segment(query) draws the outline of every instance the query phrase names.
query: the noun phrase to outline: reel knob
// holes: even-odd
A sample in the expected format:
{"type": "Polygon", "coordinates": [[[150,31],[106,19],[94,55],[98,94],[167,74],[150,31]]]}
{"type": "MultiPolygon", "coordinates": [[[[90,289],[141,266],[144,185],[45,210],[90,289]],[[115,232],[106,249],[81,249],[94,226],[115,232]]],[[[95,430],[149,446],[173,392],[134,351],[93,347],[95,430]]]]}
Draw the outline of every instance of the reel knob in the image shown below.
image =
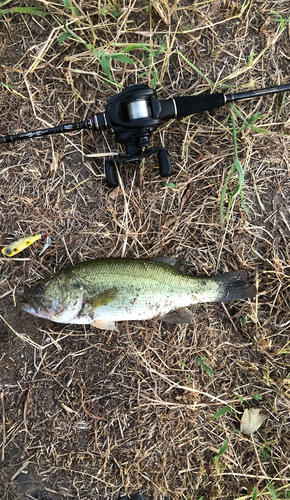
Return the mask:
{"type": "Polygon", "coordinates": [[[110,188],[115,188],[119,185],[117,173],[115,163],[114,161],[110,159],[106,159],[105,162],[105,169],[107,186],[110,188]]]}
{"type": "Polygon", "coordinates": [[[172,168],[169,154],[166,149],[162,149],[158,151],[158,162],[160,174],[163,177],[168,177],[172,175],[172,168]]]}

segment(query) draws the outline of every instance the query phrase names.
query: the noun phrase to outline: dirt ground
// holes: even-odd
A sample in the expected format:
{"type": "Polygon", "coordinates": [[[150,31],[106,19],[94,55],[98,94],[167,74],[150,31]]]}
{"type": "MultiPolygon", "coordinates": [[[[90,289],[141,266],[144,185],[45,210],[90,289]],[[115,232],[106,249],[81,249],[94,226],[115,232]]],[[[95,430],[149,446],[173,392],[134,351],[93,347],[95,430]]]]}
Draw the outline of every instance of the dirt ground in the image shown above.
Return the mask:
{"type": "MultiPolygon", "coordinates": [[[[290,210],[290,93],[236,102],[233,114],[236,122],[238,157],[244,169],[243,199],[247,212],[243,208],[240,193],[235,197],[228,221],[219,219],[222,189],[235,159],[230,107],[163,123],[153,137],[154,146],[164,145],[170,153],[174,174],[169,180],[159,177],[156,155],[139,163],[120,167],[121,186],[114,190],[106,188],[103,154],[120,150],[111,132],[98,133],[83,131],[0,145],[0,243],[2,247],[26,235],[47,231],[53,240],[49,248],[39,257],[44,238],[13,258],[0,257],[0,464],[0,499],[7,500],[117,499],[120,494],[140,491],[153,499],[212,500],[226,498],[232,500],[290,498],[289,430],[290,366],[289,259],[290,210]],[[107,332],[88,326],[58,324],[23,313],[16,306],[25,286],[72,263],[108,256],[129,257],[177,256],[183,263],[184,273],[206,275],[243,268],[258,291],[256,298],[224,304],[203,304],[192,307],[193,323],[186,325],[170,325],[153,320],[118,322],[119,332],[107,332]],[[245,408],[259,408],[267,418],[258,431],[250,435],[240,433],[240,422],[245,408]]],[[[8,1],[0,4],[0,136],[85,120],[105,108],[108,99],[132,83],[145,83],[156,89],[159,99],[212,92],[231,93],[290,82],[290,10],[288,1],[193,1],[182,0],[26,1],[8,1]],[[130,48],[125,54],[134,60],[134,65],[109,57],[130,48]],[[111,81],[104,71],[106,62],[111,61],[111,81]],[[70,36],[60,38],[69,28],[70,36]]],[[[228,184],[224,205],[224,216],[233,189],[239,184],[236,171],[228,184]]]]}

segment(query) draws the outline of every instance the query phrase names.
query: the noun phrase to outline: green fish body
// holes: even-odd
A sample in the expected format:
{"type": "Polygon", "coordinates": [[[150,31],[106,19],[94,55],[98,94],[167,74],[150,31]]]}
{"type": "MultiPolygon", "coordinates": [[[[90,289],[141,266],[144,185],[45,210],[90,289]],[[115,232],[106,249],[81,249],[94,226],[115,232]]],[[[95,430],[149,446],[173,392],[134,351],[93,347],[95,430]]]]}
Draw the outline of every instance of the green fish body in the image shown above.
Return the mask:
{"type": "Polygon", "coordinates": [[[234,271],[210,277],[185,276],[179,271],[176,259],[149,259],[109,258],[89,261],[65,268],[53,276],[40,281],[26,294],[19,306],[25,311],[36,316],[47,318],[56,322],[72,324],[90,324],[103,329],[116,329],[115,321],[130,320],[144,320],[154,318],[177,323],[188,323],[192,321],[192,313],[186,308],[194,304],[204,302],[222,302],[239,299],[243,299],[256,295],[255,287],[247,284],[244,271],[234,271]]]}

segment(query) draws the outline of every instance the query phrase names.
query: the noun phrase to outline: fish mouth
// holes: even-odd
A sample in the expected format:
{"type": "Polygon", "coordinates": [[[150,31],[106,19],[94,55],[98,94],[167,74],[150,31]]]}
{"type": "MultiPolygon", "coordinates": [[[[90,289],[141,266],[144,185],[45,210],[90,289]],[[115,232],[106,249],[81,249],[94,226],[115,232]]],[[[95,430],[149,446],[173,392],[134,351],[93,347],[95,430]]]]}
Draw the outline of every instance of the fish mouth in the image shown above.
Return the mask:
{"type": "Polygon", "coordinates": [[[18,301],[18,304],[17,304],[19,308],[25,311],[30,305],[28,302],[24,301],[18,301]]]}
{"type": "Polygon", "coordinates": [[[36,307],[30,303],[26,301],[19,301],[18,304],[17,304],[20,309],[31,314],[36,315],[38,314],[37,311],[36,307]]]}
{"type": "Polygon", "coordinates": [[[48,317],[43,305],[40,301],[32,301],[20,300],[17,305],[23,311],[35,316],[40,317],[48,317]]]}
{"type": "MultiPolygon", "coordinates": [[[[25,299],[19,301],[17,304],[19,308],[23,311],[32,315],[40,318],[49,319],[56,322],[66,322],[67,318],[67,313],[65,309],[58,303],[49,303],[43,302],[38,298],[34,298],[26,301],[25,299]]],[[[73,318],[76,314],[74,311],[73,318]]]]}

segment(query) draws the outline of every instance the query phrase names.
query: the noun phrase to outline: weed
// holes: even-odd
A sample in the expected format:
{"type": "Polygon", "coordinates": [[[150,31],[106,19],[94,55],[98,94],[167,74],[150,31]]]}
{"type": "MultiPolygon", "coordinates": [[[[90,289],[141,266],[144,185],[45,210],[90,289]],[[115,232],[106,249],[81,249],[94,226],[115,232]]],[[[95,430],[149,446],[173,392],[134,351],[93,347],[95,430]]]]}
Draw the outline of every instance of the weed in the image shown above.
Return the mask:
{"type": "Polygon", "coordinates": [[[226,407],[221,408],[217,413],[212,416],[212,419],[214,419],[218,418],[223,415],[227,413],[229,411],[233,409],[229,406],[224,406],[226,407]]]}
{"type": "Polygon", "coordinates": [[[273,500],[277,500],[277,498],[276,491],[274,487],[270,482],[267,486],[267,487],[270,492],[273,499],[273,500]]]}
{"type": "Polygon", "coordinates": [[[253,490],[252,499],[250,500],[256,500],[258,495],[258,491],[256,486],[254,486],[253,490]]]}
{"type": "Polygon", "coordinates": [[[221,192],[220,203],[220,216],[222,224],[223,222],[223,216],[224,212],[223,205],[226,193],[227,186],[236,170],[238,174],[239,185],[235,187],[230,195],[226,215],[226,219],[229,223],[230,212],[234,199],[240,194],[242,206],[248,216],[248,213],[246,207],[244,203],[243,194],[242,190],[244,182],[244,174],[242,165],[238,159],[237,136],[234,114],[232,107],[232,104],[229,104],[231,115],[234,149],[234,164],[231,169],[226,179],[221,192]]]}
{"type": "Polygon", "coordinates": [[[91,52],[92,56],[100,62],[103,71],[106,75],[109,81],[112,81],[111,72],[111,60],[115,60],[124,63],[135,64],[134,60],[126,55],[123,51],[117,53],[113,53],[105,52],[104,48],[101,43],[99,49],[96,49],[92,44],[87,42],[70,30],[66,24],[64,24],[63,29],[64,33],[60,36],[58,41],[59,45],[64,42],[67,38],[71,38],[82,44],[84,44],[89,51],[91,52]]]}
{"type": "Polygon", "coordinates": [[[206,366],[205,359],[206,358],[202,358],[198,357],[197,356],[196,361],[201,364],[206,372],[211,376],[213,376],[213,372],[211,368],[207,365],[206,366]]]}
{"type": "MultiPolygon", "coordinates": [[[[50,13],[44,9],[37,7],[19,7],[15,6],[15,7],[8,8],[0,10],[0,17],[4,16],[4,15],[17,13],[30,15],[33,16],[42,16],[42,17],[50,15],[50,13]]],[[[1,4],[0,5],[0,9],[12,1],[13,0],[7,0],[1,4]]]]}
{"type": "Polygon", "coordinates": [[[228,442],[229,441],[225,440],[222,445],[217,455],[213,457],[213,461],[218,461],[221,456],[226,452],[228,444],[228,442]]]}

